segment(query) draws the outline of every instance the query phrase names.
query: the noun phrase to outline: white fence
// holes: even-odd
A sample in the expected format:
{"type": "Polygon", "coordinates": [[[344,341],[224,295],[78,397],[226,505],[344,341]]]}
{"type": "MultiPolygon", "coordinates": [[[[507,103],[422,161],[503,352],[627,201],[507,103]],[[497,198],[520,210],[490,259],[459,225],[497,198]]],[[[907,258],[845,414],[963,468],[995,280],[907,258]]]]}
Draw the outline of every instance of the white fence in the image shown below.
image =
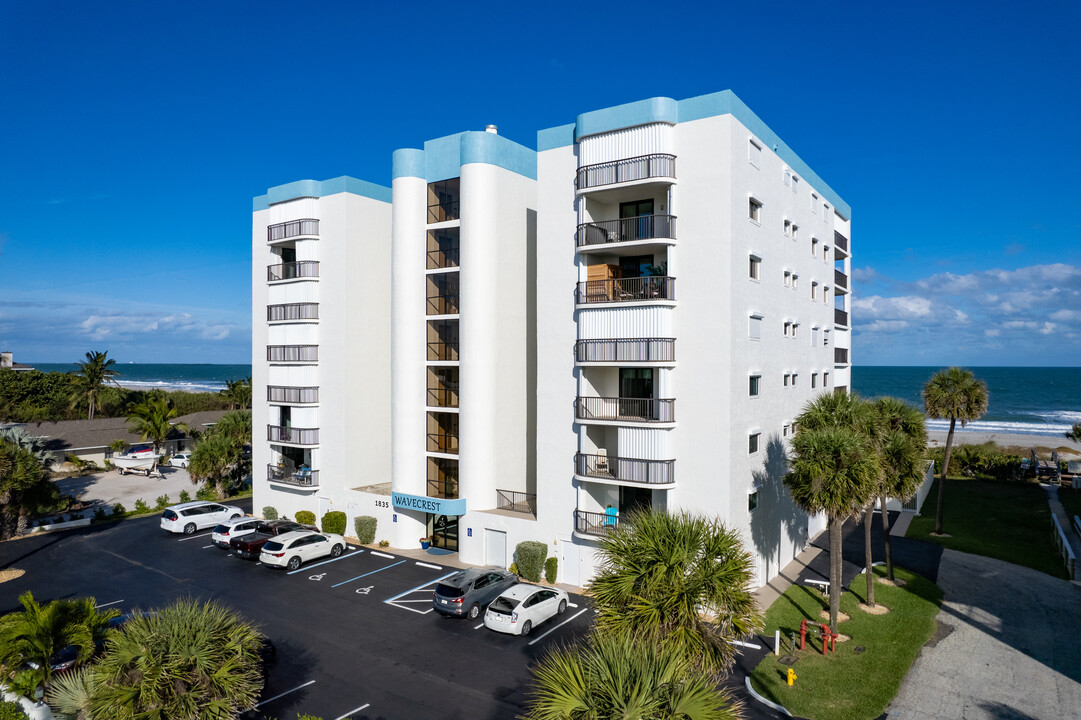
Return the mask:
{"type": "MultiPolygon", "coordinates": [[[[1051,515],[1054,531],[1055,541],[1066,567],[1070,579],[1077,579],[1076,570],[1076,558],[1068,538],[1060,524],[1057,516],[1053,514],[1051,515]]],[[[1078,518],[1074,515],[1074,523],[1078,525],[1078,518]]]]}
{"type": "Polygon", "coordinates": [[[929,492],[934,479],[934,461],[928,461],[924,481],[919,488],[914,496],[903,503],[895,498],[888,498],[886,506],[887,510],[896,512],[900,511],[920,514],[920,509],[929,492]]]}

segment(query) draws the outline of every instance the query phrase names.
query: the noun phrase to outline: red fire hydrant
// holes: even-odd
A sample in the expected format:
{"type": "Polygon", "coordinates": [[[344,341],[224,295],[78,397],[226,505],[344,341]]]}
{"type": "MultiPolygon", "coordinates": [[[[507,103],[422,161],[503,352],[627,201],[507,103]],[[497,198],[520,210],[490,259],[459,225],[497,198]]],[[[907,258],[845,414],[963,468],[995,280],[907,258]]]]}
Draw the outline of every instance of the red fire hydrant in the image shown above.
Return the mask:
{"type": "Polygon", "coordinates": [[[805,646],[808,624],[809,620],[805,619],[801,621],[800,630],[800,644],[799,648],[802,652],[805,648],[805,646]]]}
{"type": "Polygon", "coordinates": [[[822,651],[823,655],[827,655],[829,650],[835,650],[835,642],[838,636],[836,633],[832,633],[830,627],[825,624],[821,624],[821,628],[823,643],[823,647],[822,651]]]}

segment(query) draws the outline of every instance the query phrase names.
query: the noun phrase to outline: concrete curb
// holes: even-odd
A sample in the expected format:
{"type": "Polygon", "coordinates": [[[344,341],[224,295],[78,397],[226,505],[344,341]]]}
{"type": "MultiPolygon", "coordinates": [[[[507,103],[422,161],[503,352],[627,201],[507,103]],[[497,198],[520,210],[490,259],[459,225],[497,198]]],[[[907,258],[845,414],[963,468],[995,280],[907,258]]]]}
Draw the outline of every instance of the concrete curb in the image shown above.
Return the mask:
{"type": "Polygon", "coordinates": [[[85,518],[77,520],[41,525],[28,528],[26,534],[31,535],[43,532],[47,532],[87,526],[91,524],[92,518],[85,518]]]}
{"type": "Polygon", "coordinates": [[[793,717],[791,713],[784,707],[765,698],[757,693],[753,688],[749,676],[745,677],[745,686],[747,691],[753,698],[778,712],[782,713],[789,717],[793,717]]]}

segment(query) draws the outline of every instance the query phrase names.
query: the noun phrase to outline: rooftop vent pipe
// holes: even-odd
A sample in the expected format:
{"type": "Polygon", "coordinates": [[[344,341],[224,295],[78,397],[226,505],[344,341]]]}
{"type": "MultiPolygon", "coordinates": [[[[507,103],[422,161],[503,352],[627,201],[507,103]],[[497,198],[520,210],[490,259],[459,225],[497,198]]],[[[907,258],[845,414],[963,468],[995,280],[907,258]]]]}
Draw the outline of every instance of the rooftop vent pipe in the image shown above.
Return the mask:
{"type": "Polygon", "coordinates": [[[498,134],[498,129],[497,125],[493,124],[488,124],[485,129],[485,133],[486,132],[494,134],[498,134]]]}

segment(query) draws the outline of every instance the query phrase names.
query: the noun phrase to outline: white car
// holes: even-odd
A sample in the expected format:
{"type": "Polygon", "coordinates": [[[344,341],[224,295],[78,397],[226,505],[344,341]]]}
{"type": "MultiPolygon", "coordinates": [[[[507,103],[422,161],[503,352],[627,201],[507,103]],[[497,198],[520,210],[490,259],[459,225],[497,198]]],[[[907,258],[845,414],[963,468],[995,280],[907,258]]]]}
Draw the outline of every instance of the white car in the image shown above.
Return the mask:
{"type": "Polygon", "coordinates": [[[256,532],[256,528],[267,521],[261,519],[249,517],[233,518],[222,522],[215,526],[212,536],[212,543],[217,546],[228,550],[230,546],[230,539],[256,532]]]}
{"type": "Polygon", "coordinates": [[[269,566],[287,568],[295,571],[305,562],[328,556],[337,558],[342,554],[346,546],[344,538],[340,535],[332,533],[319,533],[311,531],[292,531],[273,538],[265,543],[259,557],[260,562],[269,566]]]}
{"type": "Polygon", "coordinates": [[[173,467],[187,468],[190,464],[191,452],[178,452],[171,456],[169,464],[173,467]]]}
{"type": "Polygon", "coordinates": [[[568,605],[569,597],[565,591],[552,587],[542,587],[521,582],[506,591],[490,603],[484,617],[484,625],[491,630],[524,636],[529,635],[533,628],[553,617],[564,613],[568,605]]]}
{"type": "Polygon", "coordinates": [[[231,519],[243,517],[245,513],[241,508],[208,501],[193,501],[168,507],[161,516],[160,527],[164,530],[175,533],[182,533],[188,535],[194,534],[198,530],[216,526],[221,523],[231,519]]]}

